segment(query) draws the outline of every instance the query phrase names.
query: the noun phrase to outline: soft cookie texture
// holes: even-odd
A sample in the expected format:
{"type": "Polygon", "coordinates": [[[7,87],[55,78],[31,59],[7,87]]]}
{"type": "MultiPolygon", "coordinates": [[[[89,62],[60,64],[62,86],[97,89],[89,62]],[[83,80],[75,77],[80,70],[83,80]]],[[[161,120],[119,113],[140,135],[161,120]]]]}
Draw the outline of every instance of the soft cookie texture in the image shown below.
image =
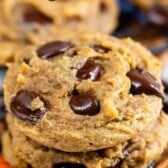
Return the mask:
{"type": "Polygon", "coordinates": [[[107,33],[111,33],[115,29],[117,25],[118,9],[117,1],[115,0],[63,0],[52,1],[44,0],[43,1],[39,0],[0,0],[0,12],[1,10],[0,19],[0,47],[1,51],[0,55],[1,59],[0,62],[0,66],[3,66],[7,63],[13,61],[13,56],[22,45],[32,45],[44,43],[44,41],[49,41],[55,37],[65,37],[74,36],[81,33],[86,32],[91,33],[96,32],[107,33]]]}
{"type": "Polygon", "coordinates": [[[92,152],[82,153],[67,153],[45,147],[39,144],[27,137],[22,133],[15,129],[11,115],[7,115],[9,127],[11,134],[11,139],[7,132],[4,137],[4,148],[3,152],[6,159],[14,166],[13,160],[9,159],[11,158],[10,153],[12,152],[15,158],[20,161],[20,165],[23,161],[24,162],[30,165],[34,168],[55,168],[63,167],[67,168],[71,167],[88,168],[105,168],[109,167],[114,168],[145,168],[152,166],[158,159],[166,146],[168,138],[164,136],[168,134],[168,117],[165,113],[161,113],[158,118],[154,121],[141,133],[135,137],[127,141],[112,148],[92,152]],[[9,146],[11,152],[7,152],[8,148],[9,146]],[[7,146],[7,142],[9,143],[7,146]]]}
{"type": "Polygon", "coordinates": [[[118,8],[116,0],[67,0],[60,0],[54,1],[42,0],[44,1],[38,0],[1,0],[0,5],[1,11],[0,22],[2,22],[2,26],[0,29],[0,35],[10,38],[10,39],[21,40],[39,44],[44,41],[49,40],[55,37],[64,35],[65,36],[71,36],[75,34],[79,34],[85,32],[91,33],[94,32],[110,33],[114,30],[117,24],[118,8]]]}
{"type": "Polygon", "coordinates": [[[22,43],[18,41],[16,42],[8,40],[0,40],[0,52],[1,50],[0,55],[0,66],[3,66],[7,64],[8,63],[13,62],[14,58],[14,54],[15,56],[18,50],[19,51],[22,46],[23,48],[24,43],[22,43]]]}
{"type": "Polygon", "coordinates": [[[120,40],[106,35],[95,34],[93,35],[83,35],[75,39],[57,40],[43,45],[36,48],[31,48],[22,51],[18,54],[14,63],[10,65],[6,76],[4,85],[5,95],[5,103],[10,114],[12,114],[15,127],[21,131],[27,136],[45,146],[68,152],[83,152],[96,150],[115,146],[117,144],[125,142],[138,134],[142,131],[153,121],[158,117],[162,108],[162,87],[160,83],[160,76],[161,64],[154,56],[139,44],[128,38],[120,40]]]}
{"type": "Polygon", "coordinates": [[[28,164],[22,160],[17,158],[14,154],[12,147],[12,143],[11,139],[12,141],[11,137],[12,138],[10,133],[8,132],[4,132],[2,136],[3,152],[2,150],[3,156],[3,157],[10,165],[11,166],[13,167],[11,168],[28,168],[28,164]]]}

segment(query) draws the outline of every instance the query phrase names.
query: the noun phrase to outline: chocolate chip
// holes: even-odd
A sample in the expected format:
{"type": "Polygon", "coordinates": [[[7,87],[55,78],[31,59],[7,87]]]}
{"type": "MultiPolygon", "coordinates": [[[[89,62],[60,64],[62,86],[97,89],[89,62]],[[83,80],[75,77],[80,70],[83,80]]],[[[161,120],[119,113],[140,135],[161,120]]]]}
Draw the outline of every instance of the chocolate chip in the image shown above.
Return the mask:
{"type": "Polygon", "coordinates": [[[38,48],[37,53],[38,56],[43,59],[47,59],[51,57],[53,57],[65,52],[72,47],[72,44],[70,42],[64,41],[52,41],[54,42],[50,42],[46,44],[45,44],[38,48]]]}
{"type": "Polygon", "coordinates": [[[129,91],[133,94],[140,94],[144,93],[148,95],[153,95],[163,98],[163,96],[160,90],[160,85],[154,76],[144,70],[143,70],[139,68],[135,68],[137,69],[130,70],[127,74],[128,78],[129,77],[131,81],[131,91],[129,91]]]}
{"type": "Polygon", "coordinates": [[[24,58],[23,61],[27,64],[29,65],[30,61],[30,59],[28,58],[24,58]]]}
{"type": "Polygon", "coordinates": [[[158,5],[156,5],[149,11],[148,16],[148,18],[150,22],[159,26],[165,26],[167,25],[168,27],[168,10],[165,8],[158,5]]]}
{"type": "Polygon", "coordinates": [[[27,164],[27,168],[31,168],[33,167],[29,164],[27,164]]]}
{"type": "Polygon", "coordinates": [[[107,4],[106,3],[102,1],[100,4],[100,11],[103,13],[107,12],[108,8],[107,4]]]}
{"type": "Polygon", "coordinates": [[[76,114],[85,115],[90,115],[90,116],[98,114],[100,110],[100,106],[98,101],[97,100],[93,95],[89,94],[80,94],[76,96],[74,96],[71,98],[69,103],[71,108],[76,114]]]}
{"type": "Polygon", "coordinates": [[[91,60],[87,60],[85,64],[84,64],[82,68],[77,71],[76,77],[81,80],[86,79],[92,79],[90,80],[94,81],[99,79],[102,74],[103,76],[104,71],[101,65],[97,63],[93,60],[89,59],[91,60]]]}
{"type": "Polygon", "coordinates": [[[162,70],[162,82],[165,88],[165,91],[168,92],[168,64],[165,64],[162,70]]]}
{"type": "Polygon", "coordinates": [[[63,163],[58,163],[53,165],[52,168],[86,168],[86,166],[82,164],[76,163],[65,162],[63,163]]]}
{"type": "Polygon", "coordinates": [[[155,161],[154,161],[150,163],[147,168],[156,168],[156,164],[155,161]]]}
{"type": "Polygon", "coordinates": [[[93,45],[92,47],[95,51],[100,53],[103,54],[109,52],[111,50],[108,48],[103,47],[105,46],[97,45],[93,45]]]}
{"type": "Polygon", "coordinates": [[[48,24],[52,22],[52,19],[44,14],[36,8],[32,6],[27,6],[23,14],[24,23],[25,22],[27,23],[25,24],[30,23],[36,23],[44,25],[44,24],[48,24]]]}
{"type": "Polygon", "coordinates": [[[48,101],[44,99],[41,95],[33,91],[21,90],[16,95],[12,100],[10,104],[10,108],[12,113],[19,119],[28,122],[37,122],[45,113],[49,108],[49,106],[50,106],[48,101]],[[32,105],[32,101],[36,99],[38,97],[40,106],[36,105],[37,107],[33,109],[32,105]]]}

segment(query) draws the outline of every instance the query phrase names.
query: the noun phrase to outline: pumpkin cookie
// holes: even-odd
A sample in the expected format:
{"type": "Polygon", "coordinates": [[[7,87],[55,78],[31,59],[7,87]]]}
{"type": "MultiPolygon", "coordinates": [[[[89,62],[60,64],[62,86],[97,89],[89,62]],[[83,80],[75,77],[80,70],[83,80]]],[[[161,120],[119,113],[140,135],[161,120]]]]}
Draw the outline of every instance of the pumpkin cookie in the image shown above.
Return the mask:
{"type": "Polygon", "coordinates": [[[27,136],[43,145],[67,152],[83,152],[96,150],[111,147],[117,144],[124,142],[138,134],[150,123],[157,118],[162,108],[162,88],[160,80],[160,76],[161,64],[153,55],[139,44],[128,38],[120,40],[106,35],[95,34],[93,35],[83,35],[75,39],[57,40],[43,45],[36,48],[31,48],[22,51],[18,54],[14,63],[10,65],[4,82],[5,102],[7,109],[12,115],[14,119],[14,125],[27,136]]]}

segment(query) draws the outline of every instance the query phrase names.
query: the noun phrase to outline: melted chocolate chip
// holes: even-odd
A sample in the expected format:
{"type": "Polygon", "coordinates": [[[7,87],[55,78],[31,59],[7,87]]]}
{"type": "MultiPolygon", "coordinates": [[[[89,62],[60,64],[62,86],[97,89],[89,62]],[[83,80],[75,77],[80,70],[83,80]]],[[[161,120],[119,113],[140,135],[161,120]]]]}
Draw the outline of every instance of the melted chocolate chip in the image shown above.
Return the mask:
{"type": "Polygon", "coordinates": [[[63,163],[58,163],[53,165],[52,168],[86,168],[86,166],[82,164],[76,163],[65,162],[63,163]]]}
{"type": "Polygon", "coordinates": [[[134,150],[133,148],[129,148],[130,144],[130,142],[125,148],[123,151],[123,157],[119,159],[118,160],[118,161],[115,166],[112,167],[117,168],[121,168],[123,164],[125,161],[125,159],[126,161],[129,156],[134,150]]]}
{"type": "Polygon", "coordinates": [[[36,8],[32,6],[27,6],[23,14],[23,18],[25,23],[33,23],[44,24],[48,24],[52,22],[52,19],[44,14],[36,8]]]}
{"type": "Polygon", "coordinates": [[[77,114],[84,115],[88,115],[92,116],[98,114],[100,110],[100,106],[98,101],[97,100],[93,95],[89,94],[80,94],[76,96],[74,96],[71,98],[69,103],[72,110],[77,114]]]}
{"type": "Polygon", "coordinates": [[[150,166],[149,164],[147,168],[156,168],[156,164],[154,160],[153,162],[150,163],[150,166]]]}
{"type": "Polygon", "coordinates": [[[49,108],[49,104],[42,96],[37,93],[33,91],[21,90],[16,95],[12,100],[10,104],[10,108],[12,113],[19,119],[28,122],[37,122],[44,114],[49,108]],[[39,98],[42,107],[36,107],[36,109],[32,109],[32,102],[35,98],[39,98]]]}
{"type": "Polygon", "coordinates": [[[77,71],[76,77],[81,80],[86,79],[92,79],[90,80],[94,81],[99,79],[102,74],[103,76],[104,71],[102,67],[100,66],[102,65],[100,65],[93,60],[87,60],[85,64],[84,64],[82,68],[77,71]]]}
{"type": "Polygon", "coordinates": [[[131,81],[131,93],[134,94],[140,94],[144,93],[148,95],[153,95],[163,98],[163,96],[160,90],[160,85],[154,76],[153,76],[148,72],[147,72],[144,70],[137,68],[136,69],[130,70],[127,74],[128,78],[129,77],[131,81]]]}
{"type": "Polygon", "coordinates": [[[110,51],[111,50],[100,45],[93,45],[92,48],[97,52],[101,53],[102,54],[106,53],[110,51]]]}
{"type": "Polygon", "coordinates": [[[53,57],[65,52],[72,47],[72,44],[70,42],[64,41],[52,41],[54,42],[50,42],[41,46],[42,47],[38,48],[37,53],[39,57],[43,59],[47,59],[51,57],[53,57]]]}
{"type": "Polygon", "coordinates": [[[168,27],[168,10],[165,8],[158,5],[157,5],[153,7],[148,14],[148,18],[150,22],[159,26],[162,26],[167,25],[168,27]]]}

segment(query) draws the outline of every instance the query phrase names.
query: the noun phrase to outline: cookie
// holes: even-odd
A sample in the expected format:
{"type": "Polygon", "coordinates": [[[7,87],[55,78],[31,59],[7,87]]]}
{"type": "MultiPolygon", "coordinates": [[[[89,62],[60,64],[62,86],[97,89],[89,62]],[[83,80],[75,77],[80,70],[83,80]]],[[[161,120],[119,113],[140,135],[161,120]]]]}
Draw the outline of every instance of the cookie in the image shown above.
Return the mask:
{"type": "Polygon", "coordinates": [[[39,44],[47,40],[53,39],[53,37],[62,36],[71,36],[75,34],[80,34],[84,32],[90,33],[95,32],[109,33],[113,31],[117,24],[118,8],[116,0],[80,0],[72,0],[64,1],[60,0],[51,2],[47,0],[42,2],[39,0],[13,0],[15,1],[7,0],[1,0],[1,12],[2,28],[0,28],[0,35],[7,37],[11,39],[17,39],[26,40],[30,42],[39,44]]]}
{"type": "Polygon", "coordinates": [[[11,168],[28,168],[28,164],[21,160],[15,157],[14,153],[13,155],[12,147],[11,136],[9,132],[4,132],[2,137],[3,149],[3,153],[2,151],[4,159],[9,163],[11,164],[9,165],[13,167],[11,168]]]}
{"type": "Polygon", "coordinates": [[[109,167],[114,168],[147,168],[148,165],[154,164],[160,156],[166,146],[168,138],[164,136],[168,134],[168,116],[163,113],[161,113],[159,117],[154,121],[139,135],[127,141],[112,148],[92,152],[82,153],[67,153],[45,147],[35,142],[17,130],[15,128],[13,124],[13,119],[9,114],[8,118],[9,128],[12,134],[11,144],[13,153],[17,158],[22,160],[30,164],[34,168],[40,168],[63,167],[100,168],[105,168],[109,167]]]}
{"type": "Polygon", "coordinates": [[[19,42],[16,42],[8,40],[3,40],[1,41],[0,42],[0,52],[1,50],[0,56],[1,60],[0,58],[0,66],[4,66],[8,63],[13,62],[14,58],[15,53],[16,54],[20,47],[24,47],[22,46],[24,45],[19,42]]]}
{"type": "Polygon", "coordinates": [[[38,48],[31,48],[22,51],[18,54],[14,63],[10,65],[6,76],[4,85],[5,97],[5,102],[7,109],[14,117],[14,125],[27,136],[40,143],[49,147],[68,152],[83,152],[96,150],[111,147],[126,141],[140,132],[150,123],[157,118],[162,108],[162,88],[160,80],[161,63],[149,52],[139,44],[128,38],[120,40],[109,36],[96,34],[90,35],[81,35],[80,37],[66,41],[54,41],[43,45],[38,48]]]}

